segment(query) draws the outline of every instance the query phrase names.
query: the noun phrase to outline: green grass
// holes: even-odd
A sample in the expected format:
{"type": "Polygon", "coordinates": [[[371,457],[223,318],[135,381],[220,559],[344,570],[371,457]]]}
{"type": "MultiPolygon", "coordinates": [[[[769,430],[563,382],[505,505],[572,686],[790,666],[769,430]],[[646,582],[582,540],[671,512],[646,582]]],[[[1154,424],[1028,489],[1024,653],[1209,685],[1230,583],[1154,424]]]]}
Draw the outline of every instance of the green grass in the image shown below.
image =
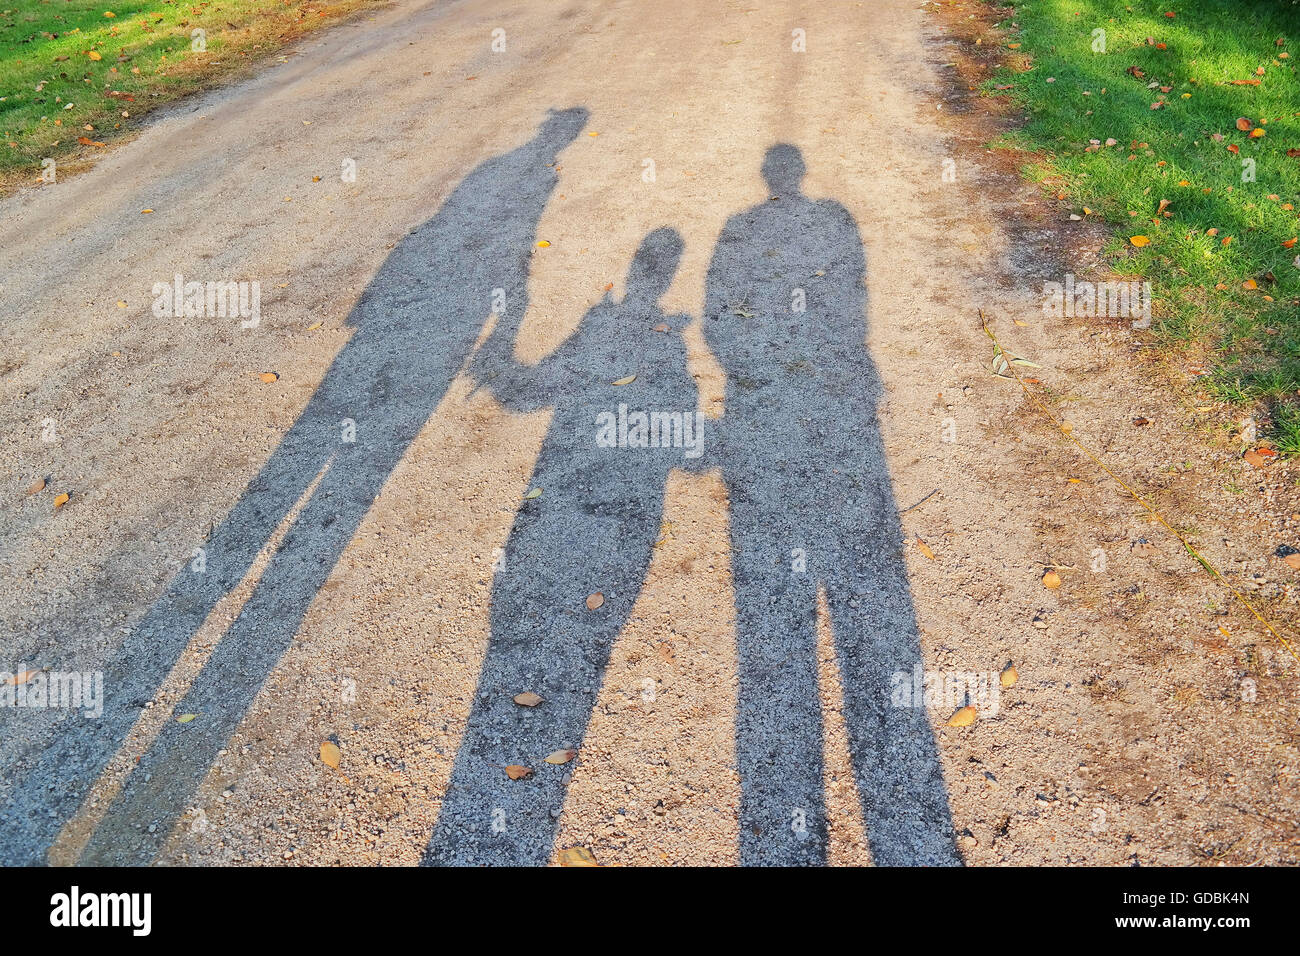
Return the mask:
{"type": "Polygon", "coordinates": [[[1264,403],[1271,411],[1279,449],[1300,454],[1300,269],[1295,264],[1300,246],[1284,247],[1300,233],[1300,76],[1300,4],[1290,0],[1026,0],[1001,23],[1010,63],[983,87],[986,95],[1011,96],[1024,108],[1029,122],[1004,144],[1034,152],[1042,161],[1025,171],[1071,202],[1076,213],[1102,217],[1117,228],[1107,250],[1109,267],[1119,276],[1151,280],[1156,299],[1156,333],[1165,347],[1186,349],[1204,362],[1208,390],[1227,401],[1264,403]],[[1237,128],[1239,116],[1265,132],[1260,138],[1237,128]],[[1254,182],[1243,181],[1244,159],[1254,160],[1254,182]],[[1093,50],[1097,29],[1105,30],[1105,52],[1093,50]],[[1129,241],[1134,234],[1151,241],[1140,249],[1129,241]],[[1161,200],[1168,200],[1167,215],[1158,214],[1161,200]]]}
{"type": "Polygon", "coordinates": [[[20,182],[40,182],[44,158],[75,162],[103,147],[77,142],[108,143],[134,130],[150,109],[207,86],[216,79],[243,71],[249,62],[318,27],[378,0],[335,0],[329,3],[306,0],[223,0],[195,3],[161,0],[0,0],[0,113],[0,188],[20,182]],[[206,50],[196,50],[192,31],[205,30],[206,50]]]}

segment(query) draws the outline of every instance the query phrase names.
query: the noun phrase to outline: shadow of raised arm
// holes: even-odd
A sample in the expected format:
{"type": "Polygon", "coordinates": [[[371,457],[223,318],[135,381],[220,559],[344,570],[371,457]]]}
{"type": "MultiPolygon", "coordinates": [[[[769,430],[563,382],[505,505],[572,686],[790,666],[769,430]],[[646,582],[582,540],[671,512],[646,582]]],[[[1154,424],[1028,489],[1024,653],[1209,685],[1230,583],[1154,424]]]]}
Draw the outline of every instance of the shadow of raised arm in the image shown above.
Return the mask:
{"type": "MultiPolygon", "coordinates": [[[[468,370],[478,387],[488,390],[498,402],[513,412],[526,413],[552,406],[563,383],[565,364],[582,352],[581,328],[573,333],[556,349],[534,364],[521,363],[515,358],[514,347],[522,320],[501,317],[483,344],[473,355],[468,370]]],[[[599,305],[608,307],[613,301],[607,292],[599,305]]]]}

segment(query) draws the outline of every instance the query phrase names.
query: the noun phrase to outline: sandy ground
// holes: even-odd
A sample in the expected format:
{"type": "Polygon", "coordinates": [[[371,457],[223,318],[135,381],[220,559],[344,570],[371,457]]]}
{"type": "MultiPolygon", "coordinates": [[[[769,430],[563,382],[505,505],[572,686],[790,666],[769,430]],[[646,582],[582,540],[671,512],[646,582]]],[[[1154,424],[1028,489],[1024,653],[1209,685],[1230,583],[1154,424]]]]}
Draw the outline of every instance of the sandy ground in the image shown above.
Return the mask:
{"type": "Polygon", "coordinates": [[[984,150],[997,125],[970,102],[945,25],[917,2],[537,3],[410,2],[323,34],[254,80],[175,109],[88,173],[0,204],[0,389],[3,393],[2,668],[105,673],[103,716],[30,708],[0,711],[0,859],[7,863],[321,864],[530,863],[583,846],[602,864],[863,863],[1294,864],[1299,856],[1296,662],[1167,534],[1044,422],[1014,382],[992,375],[981,307],[1010,351],[1033,359],[1059,413],[1285,628],[1295,619],[1296,577],[1276,551],[1300,544],[1295,465],[1252,469],[1224,437],[1223,413],[1168,389],[1187,372],[1158,362],[1125,324],[1044,317],[1041,283],[1090,269],[1098,239],[984,150]],[[624,396],[705,416],[706,451],[697,461],[618,450],[597,470],[567,425],[624,396]],[[996,675],[1010,661],[1020,676],[966,728],[945,726],[955,706],[895,707],[893,673],[996,675]],[[261,321],[155,315],[153,283],[184,279],[261,282],[261,321]],[[798,281],[825,336],[805,338],[768,293],[798,281]],[[656,252],[650,295],[628,273],[645,237],[673,229],[681,254],[656,252]],[[779,143],[796,148],[807,175],[791,182],[790,157],[764,182],[764,164],[779,143]],[[796,548],[807,550],[808,572],[784,571],[796,548]],[[342,753],[337,770],[319,759],[325,740],[342,753]],[[545,699],[532,711],[509,700],[527,690],[545,699]],[[347,418],[357,442],[327,439],[347,418]],[[614,368],[638,381],[609,388],[614,368]]]}

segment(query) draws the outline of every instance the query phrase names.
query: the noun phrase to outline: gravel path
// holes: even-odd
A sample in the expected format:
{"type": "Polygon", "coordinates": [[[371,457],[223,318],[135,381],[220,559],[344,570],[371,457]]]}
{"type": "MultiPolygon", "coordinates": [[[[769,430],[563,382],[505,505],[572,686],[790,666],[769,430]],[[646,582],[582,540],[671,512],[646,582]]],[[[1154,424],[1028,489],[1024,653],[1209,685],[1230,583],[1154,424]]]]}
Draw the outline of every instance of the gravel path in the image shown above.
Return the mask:
{"type": "Polygon", "coordinates": [[[373,863],[544,864],[579,846],[603,863],[842,864],[1296,862],[1295,800],[1276,788],[1299,769],[1288,664],[1173,547],[1035,419],[1013,382],[988,375],[991,351],[974,315],[983,307],[1014,351],[1035,358],[1086,434],[1136,480],[1158,483],[1171,514],[1197,515],[1213,552],[1262,557],[1300,522],[1283,467],[1255,478],[1275,520],[1242,528],[1216,497],[1235,459],[1191,436],[1192,411],[1174,406],[1130,354],[1128,329],[1044,320],[1037,296],[1043,280],[1088,269],[1093,245],[981,148],[992,135],[946,67],[953,53],[915,2],[658,4],[586,0],[557,5],[411,1],[320,35],[254,79],[174,109],[85,174],[0,203],[0,349],[6,507],[0,526],[2,668],[103,674],[103,715],[39,706],[0,711],[0,860],[9,863],[373,863]],[[154,301],[178,274],[183,282],[259,282],[259,318],[165,313],[154,301]],[[944,690],[928,705],[911,697],[929,675],[944,690]],[[965,702],[980,710],[971,727],[945,726],[965,702]],[[1052,565],[1066,578],[1059,592],[1039,583],[1052,565]],[[1012,660],[1021,679],[1002,689],[997,674],[1012,660]],[[1171,479],[1174,462],[1212,463],[1171,479]]]}

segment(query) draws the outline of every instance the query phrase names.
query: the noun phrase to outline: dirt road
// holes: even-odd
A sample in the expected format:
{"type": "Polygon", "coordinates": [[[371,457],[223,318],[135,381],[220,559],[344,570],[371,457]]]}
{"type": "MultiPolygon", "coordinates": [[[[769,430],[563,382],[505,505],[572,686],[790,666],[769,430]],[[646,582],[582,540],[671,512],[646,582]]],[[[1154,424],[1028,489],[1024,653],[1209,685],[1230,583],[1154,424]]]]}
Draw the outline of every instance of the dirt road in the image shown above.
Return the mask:
{"type": "Polygon", "coordinates": [[[1032,359],[1058,410],[1268,608],[1295,609],[1294,581],[1271,554],[1300,530],[1291,465],[1250,475],[1164,387],[1127,324],[1045,318],[1042,283],[1088,270],[1097,240],[994,161],[938,24],[913,0],[832,3],[405,2],[312,39],[254,80],[180,107],[86,173],[0,204],[0,348],[4,454],[0,624],[10,672],[102,676],[102,714],[39,704],[0,710],[0,860],[11,863],[545,863],[578,846],[604,864],[1297,862],[1295,662],[1137,506],[1045,424],[1014,380],[992,375],[982,308],[1009,350],[1032,359]],[[188,283],[244,283],[245,314],[224,314],[188,283]],[[972,726],[946,726],[966,702],[979,712],[972,726]]]}

